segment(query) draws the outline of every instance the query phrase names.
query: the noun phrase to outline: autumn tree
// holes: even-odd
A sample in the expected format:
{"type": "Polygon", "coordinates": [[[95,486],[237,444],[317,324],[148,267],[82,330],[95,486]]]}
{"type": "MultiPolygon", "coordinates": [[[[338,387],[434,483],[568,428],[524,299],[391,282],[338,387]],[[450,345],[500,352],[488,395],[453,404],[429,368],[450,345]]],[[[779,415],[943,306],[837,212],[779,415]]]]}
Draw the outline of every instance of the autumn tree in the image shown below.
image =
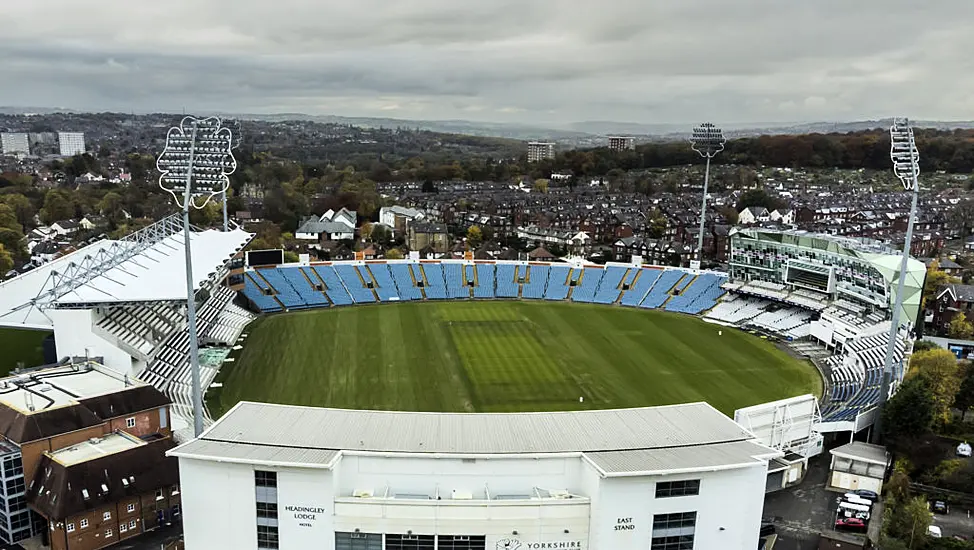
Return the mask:
{"type": "Polygon", "coordinates": [[[14,265],[14,260],[12,256],[9,251],[5,248],[3,244],[0,244],[0,277],[2,277],[7,273],[13,269],[14,265]]]}
{"type": "Polygon", "coordinates": [[[373,231],[373,224],[369,222],[364,222],[360,228],[360,235],[363,240],[368,241],[371,239],[373,231]]]}
{"type": "Polygon", "coordinates": [[[471,248],[476,248],[480,246],[483,241],[483,234],[479,226],[474,225],[467,229],[467,239],[469,244],[471,248]]]}
{"type": "Polygon", "coordinates": [[[384,255],[385,259],[396,260],[402,259],[404,258],[403,254],[401,250],[397,248],[391,248],[386,251],[384,255]]]}
{"type": "Polygon", "coordinates": [[[965,362],[961,370],[961,381],[957,393],[955,394],[954,407],[958,409],[962,412],[962,421],[966,420],[966,413],[972,408],[974,408],[974,363],[969,362],[965,362]]]}
{"type": "Polygon", "coordinates": [[[533,187],[534,191],[538,192],[543,194],[548,192],[549,186],[549,179],[539,178],[534,181],[533,187]]]}
{"type": "Polygon", "coordinates": [[[956,313],[948,325],[948,333],[951,338],[968,339],[974,334],[974,325],[968,321],[966,316],[961,312],[956,313]]]}
{"type": "Polygon", "coordinates": [[[910,359],[909,365],[910,369],[908,377],[916,377],[924,379],[928,385],[934,400],[934,419],[942,424],[950,420],[950,410],[953,405],[954,399],[960,387],[960,370],[955,355],[950,351],[942,348],[914,353],[910,359]]]}
{"type": "Polygon", "coordinates": [[[28,227],[34,224],[34,220],[35,210],[33,205],[27,197],[20,193],[10,193],[0,196],[0,202],[2,202],[12,209],[18,222],[21,226],[22,231],[26,232],[28,227]]]}

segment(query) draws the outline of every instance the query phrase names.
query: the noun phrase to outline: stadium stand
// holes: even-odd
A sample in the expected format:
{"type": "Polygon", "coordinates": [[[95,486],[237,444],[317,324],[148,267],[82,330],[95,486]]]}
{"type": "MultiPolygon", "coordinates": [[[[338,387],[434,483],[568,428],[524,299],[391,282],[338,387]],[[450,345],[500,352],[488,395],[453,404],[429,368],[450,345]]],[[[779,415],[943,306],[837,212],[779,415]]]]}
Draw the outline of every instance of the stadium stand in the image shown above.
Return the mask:
{"type": "Polygon", "coordinates": [[[595,301],[595,295],[606,270],[601,267],[587,266],[582,271],[580,279],[582,280],[574,289],[571,294],[571,300],[575,302],[584,302],[591,303],[595,301]]]}
{"type": "Polygon", "coordinates": [[[522,286],[522,297],[529,299],[543,299],[548,282],[551,269],[549,265],[536,265],[527,266],[528,282],[522,286]]]}
{"type": "Polygon", "coordinates": [[[356,266],[345,264],[336,264],[334,267],[336,273],[344,283],[346,289],[355,303],[372,303],[376,301],[376,297],[372,290],[366,286],[366,282],[363,278],[356,266]]]}
{"type": "Polygon", "coordinates": [[[384,302],[393,301],[397,301],[403,299],[392,276],[389,265],[384,263],[367,264],[364,268],[360,268],[360,272],[364,271],[367,275],[372,280],[375,292],[378,296],[380,301],[384,302]]]}
{"type": "Polygon", "coordinates": [[[336,306],[347,305],[354,303],[352,298],[341,279],[338,275],[333,266],[329,265],[323,266],[314,266],[313,269],[325,286],[325,292],[331,302],[336,306]]]}
{"type": "MultiPolygon", "coordinates": [[[[550,266],[548,278],[548,283],[544,293],[544,299],[549,300],[563,300],[567,298],[571,288],[568,286],[569,276],[574,274],[571,272],[579,270],[573,270],[568,266],[558,265],[550,266]]],[[[576,277],[571,280],[576,280],[576,277]]]]}
{"type": "Polygon", "coordinates": [[[420,266],[420,270],[424,275],[426,283],[425,291],[428,299],[448,299],[447,289],[442,265],[438,263],[428,263],[420,266]]]}
{"type": "Polygon", "coordinates": [[[330,305],[324,294],[315,287],[302,269],[295,267],[288,268],[283,268],[279,270],[283,278],[300,297],[307,307],[321,307],[330,305]]]}
{"type": "Polygon", "coordinates": [[[640,307],[653,309],[661,307],[670,297],[669,293],[680,280],[684,278],[685,272],[681,270],[673,269],[666,269],[661,275],[645,298],[640,304],[640,307]]]}
{"type": "Polygon", "coordinates": [[[421,289],[415,284],[410,265],[399,263],[397,264],[389,264],[390,271],[395,283],[400,299],[409,301],[416,300],[421,300],[423,296],[421,289]]]}
{"type": "Polygon", "coordinates": [[[443,274],[446,283],[447,297],[450,299],[470,298],[470,288],[465,284],[463,270],[464,266],[454,263],[442,265],[443,274]]]}
{"type": "Polygon", "coordinates": [[[689,286],[684,286],[681,293],[670,299],[666,304],[665,310],[695,315],[717,306],[717,301],[725,292],[721,287],[727,278],[713,274],[701,274],[695,278],[689,286]]]}
{"type": "Polygon", "coordinates": [[[606,268],[593,301],[597,303],[606,304],[611,304],[618,300],[621,293],[620,287],[624,277],[627,277],[629,271],[636,271],[620,266],[610,266],[606,268]]]}
{"type": "Polygon", "coordinates": [[[518,269],[523,266],[510,264],[496,264],[496,297],[501,298],[515,298],[519,297],[520,286],[515,279],[518,269]]]}
{"type": "Polygon", "coordinates": [[[641,303],[654,284],[659,278],[663,271],[659,269],[645,269],[633,270],[637,272],[638,277],[628,290],[624,291],[620,303],[626,306],[636,307],[641,303]]]}
{"type": "Polygon", "coordinates": [[[474,288],[474,298],[495,298],[495,272],[494,265],[482,263],[476,265],[476,280],[477,284],[474,288]]]}

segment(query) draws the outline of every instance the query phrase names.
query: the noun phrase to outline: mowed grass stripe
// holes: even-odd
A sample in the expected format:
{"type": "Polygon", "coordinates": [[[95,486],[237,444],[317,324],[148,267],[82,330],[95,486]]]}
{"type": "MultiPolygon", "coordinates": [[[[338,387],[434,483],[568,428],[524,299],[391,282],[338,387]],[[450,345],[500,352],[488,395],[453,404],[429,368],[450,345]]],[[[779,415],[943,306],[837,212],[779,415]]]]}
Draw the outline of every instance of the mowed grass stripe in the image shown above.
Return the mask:
{"type": "Polygon", "coordinates": [[[439,411],[500,411],[611,408],[707,401],[727,414],[740,407],[801,394],[821,392],[821,378],[810,364],[794,359],[771,343],[741,331],[714,326],[685,315],[628,308],[560,302],[489,301],[401,303],[307,311],[263,318],[250,327],[245,349],[220,377],[225,385],[213,410],[226,410],[240,399],[335,407],[439,411]]]}

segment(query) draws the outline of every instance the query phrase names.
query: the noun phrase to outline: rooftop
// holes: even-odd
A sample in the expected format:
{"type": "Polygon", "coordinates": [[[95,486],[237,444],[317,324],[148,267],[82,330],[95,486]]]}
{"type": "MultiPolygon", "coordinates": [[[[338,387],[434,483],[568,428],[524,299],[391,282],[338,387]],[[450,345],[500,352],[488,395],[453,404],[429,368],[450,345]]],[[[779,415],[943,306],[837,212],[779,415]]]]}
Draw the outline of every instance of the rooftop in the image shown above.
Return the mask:
{"type": "Polygon", "coordinates": [[[60,407],[79,404],[85,399],[124,391],[130,389],[147,386],[143,382],[125,376],[94,361],[82,361],[68,365],[52,367],[7,377],[0,379],[0,403],[24,415],[28,415],[60,407]]]}
{"type": "Polygon", "coordinates": [[[197,439],[173,450],[172,456],[232,462],[269,462],[285,465],[327,468],[341,451],[470,455],[583,454],[606,475],[633,475],[638,472],[753,464],[761,457],[775,455],[777,451],[752,442],[755,436],[706,403],[610,410],[516,413],[440,413],[352,410],[241,402],[197,439]]]}
{"type": "Polygon", "coordinates": [[[49,453],[53,461],[64,466],[71,466],[94,459],[126,451],[146,444],[140,440],[123,433],[114,433],[100,438],[93,438],[75,445],[49,453]]]}
{"type": "Polygon", "coordinates": [[[877,445],[856,441],[831,449],[830,453],[834,455],[882,465],[886,465],[889,460],[889,456],[886,451],[885,447],[877,445]]]}

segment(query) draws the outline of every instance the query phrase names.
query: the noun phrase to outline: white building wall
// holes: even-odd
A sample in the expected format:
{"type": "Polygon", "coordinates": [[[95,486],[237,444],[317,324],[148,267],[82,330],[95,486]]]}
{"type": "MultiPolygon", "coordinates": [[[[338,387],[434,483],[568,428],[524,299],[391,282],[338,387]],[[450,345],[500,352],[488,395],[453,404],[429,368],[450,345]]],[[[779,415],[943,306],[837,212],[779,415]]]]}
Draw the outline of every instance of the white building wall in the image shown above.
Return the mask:
{"type": "MultiPolygon", "coordinates": [[[[256,506],[254,468],[248,465],[210,462],[187,459],[179,459],[180,469],[181,500],[184,520],[183,529],[187,550],[232,549],[257,549],[256,518],[256,506]]],[[[325,546],[308,546],[307,548],[325,548],[325,546]]]]}
{"type": "Polygon", "coordinates": [[[58,137],[59,147],[61,156],[72,156],[86,153],[84,133],[78,132],[59,132],[58,137]]]}
{"type": "MultiPolygon", "coordinates": [[[[334,496],[331,471],[316,469],[291,469],[277,469],[278,499],[278,520],[281,549],[297,549],[312,548],[330,550],[334,549],[334,496]]],[[[250,523],[256,523],[253,514],[249,519],[250,523]]],[[[253,472],[248,482],[253,486],[253,472]]]]}
{"type": "Polygon", "coordinates": [[[603,479],[600,484],[598,508],[593,506],[591,550],[629,549],[645,549],[650,547],[654,514],[697,511],[694,549],[753,550],[757,545],[763,508],[766,467],[756,463],[753,467],[730,470],[683,475],[603,479]],[[663,498],[655,499],[655,482],[673,480],[700,479],[700,493],[696,496],[663,498]],[[621,526],[632,525],[631,529],[621,526]]]}
{"type": "Polygon", "coordinates": [[[58,359],[68,356],[81,357],[96,357],[100,356],[104,358],[103,364],[120,373],[135,376],[137,367],[131,355],[117,347],[94,332],[93,327],[94,320],[91,310],[48,310],[47,315],[52,319],[54,326],[56,349],[58,359]]]}

